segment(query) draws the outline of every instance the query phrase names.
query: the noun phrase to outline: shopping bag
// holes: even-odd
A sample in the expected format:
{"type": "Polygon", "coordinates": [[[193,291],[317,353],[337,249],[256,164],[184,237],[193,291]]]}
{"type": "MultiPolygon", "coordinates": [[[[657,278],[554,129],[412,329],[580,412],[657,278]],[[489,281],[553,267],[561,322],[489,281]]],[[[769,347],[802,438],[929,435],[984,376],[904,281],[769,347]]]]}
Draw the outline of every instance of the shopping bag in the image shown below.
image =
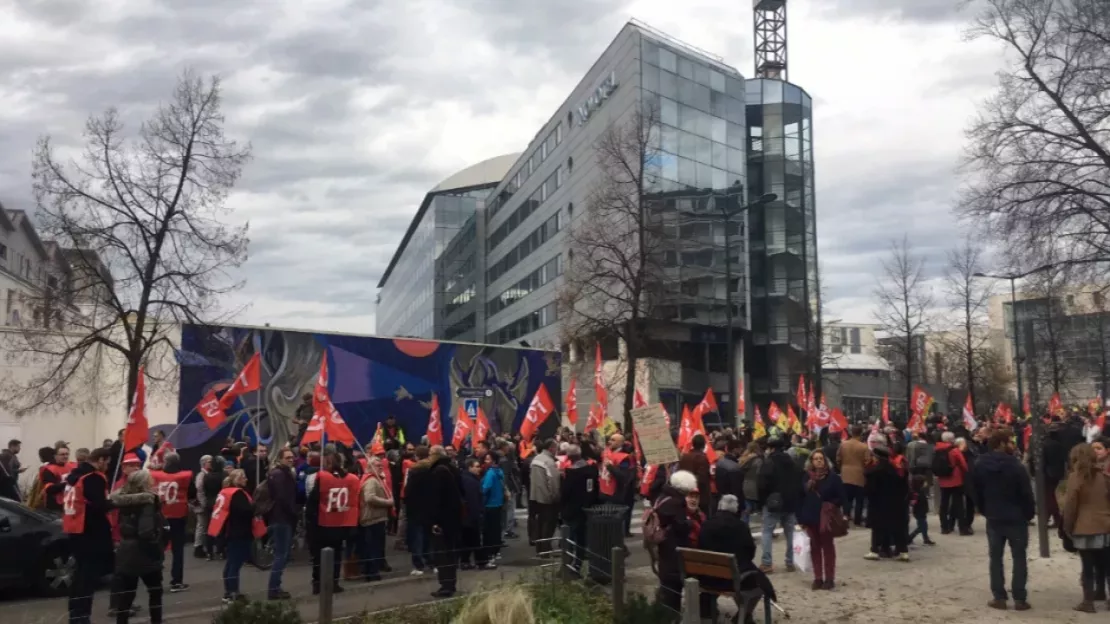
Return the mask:
{"type": "Polygon", "coordinates": [[[810,539],[807,533],[803,532],[795,532],[793,535],[793,557],[794,563],[797,569],[804,573],[808,572],[811,568],[811,546],[810,539]]]}

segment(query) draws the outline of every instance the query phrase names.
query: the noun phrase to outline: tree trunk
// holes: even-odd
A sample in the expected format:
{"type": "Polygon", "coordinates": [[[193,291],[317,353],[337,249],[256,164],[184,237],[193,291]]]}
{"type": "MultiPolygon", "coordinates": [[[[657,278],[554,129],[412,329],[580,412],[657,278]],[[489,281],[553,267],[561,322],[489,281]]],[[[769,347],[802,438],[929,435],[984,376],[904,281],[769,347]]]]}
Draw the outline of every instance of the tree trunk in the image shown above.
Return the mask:
{"type": "Polygon", "coordinates": [[[622,417],[623,431],[627,436],[631,436],[633,424],[630,413],[633,407],[636,384],[636,368],[638,357],[638,346],[637,323],[634,319],[628,322],[628,328],[626,332],[626,365],[625,388],[622,417]]]}

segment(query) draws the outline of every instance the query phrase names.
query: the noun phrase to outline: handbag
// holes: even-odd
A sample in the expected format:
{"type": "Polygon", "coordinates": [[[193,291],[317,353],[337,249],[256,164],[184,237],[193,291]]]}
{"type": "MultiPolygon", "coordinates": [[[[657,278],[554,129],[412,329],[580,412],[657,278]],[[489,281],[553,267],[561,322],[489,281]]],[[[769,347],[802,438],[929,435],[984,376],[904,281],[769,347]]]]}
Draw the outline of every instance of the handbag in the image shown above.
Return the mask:
{"type": "Polygon", "coordinates": [[[824,502],[821,507],[820,528],[820,532],[831,534],[834,538],[843,537],[847,535],[849,531],[849,523],[842,513],[840,507],[830,502],[824,502]]]}

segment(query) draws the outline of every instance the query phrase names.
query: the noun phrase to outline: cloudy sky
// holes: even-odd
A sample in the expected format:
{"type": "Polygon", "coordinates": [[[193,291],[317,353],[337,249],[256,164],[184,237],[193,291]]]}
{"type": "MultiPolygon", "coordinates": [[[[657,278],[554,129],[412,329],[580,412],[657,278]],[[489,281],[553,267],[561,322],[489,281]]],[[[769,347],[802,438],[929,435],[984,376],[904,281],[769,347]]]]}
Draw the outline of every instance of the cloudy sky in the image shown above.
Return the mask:
{"type": "MultiPolygon", "coordinates": [[[[228,135],[253,142],[255,156],[231,200],[237,217],[251,222],[252,247],[240,300],[251,304],[239,320],[280,326],[373,332],[376,284],[424,193],[449,174],[484,158],[522,149],[631,16],[719,56],[749,76],[752,68],[752,18],[749,1],[729,0],[661,0],[143,0],[9,0],[0,4],[0,198],[8,207],[31,209],[30,154],[37,136],[48,133],[59,144],[78,144],[85,117],[115,104],[134,125],[169,92],[179,71],[187,67],[224,76],[228,135]]],[[[869,323],[876,268],[891,239],[907,234],[939,274],[944,250],[959,238],[959,226],[950,215],[963,130],[978,101],[990,94],[1000,60],[996,47],[961,39],[969,15],[958,10],[961,0],[789,0],[790,78],[814,96],[820,250],[830,317],[869,323]]]]}

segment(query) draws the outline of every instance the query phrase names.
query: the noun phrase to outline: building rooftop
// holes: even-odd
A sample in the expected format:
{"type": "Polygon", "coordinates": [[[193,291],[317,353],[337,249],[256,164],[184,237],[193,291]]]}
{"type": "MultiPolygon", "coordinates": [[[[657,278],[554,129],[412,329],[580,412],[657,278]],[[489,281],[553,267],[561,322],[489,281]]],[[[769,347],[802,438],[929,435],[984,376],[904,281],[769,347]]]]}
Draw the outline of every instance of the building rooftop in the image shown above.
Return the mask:
{"type": "Polygon", "coordinates": [[[883,358],[877,355],[871,354],[862,354],[846,353],[844,354],[832,354],[829,356],[832,361],[821,364],[823,369],[844,371],[877,370],[889,371],[891,368],[889,363],[883,358]]]}

